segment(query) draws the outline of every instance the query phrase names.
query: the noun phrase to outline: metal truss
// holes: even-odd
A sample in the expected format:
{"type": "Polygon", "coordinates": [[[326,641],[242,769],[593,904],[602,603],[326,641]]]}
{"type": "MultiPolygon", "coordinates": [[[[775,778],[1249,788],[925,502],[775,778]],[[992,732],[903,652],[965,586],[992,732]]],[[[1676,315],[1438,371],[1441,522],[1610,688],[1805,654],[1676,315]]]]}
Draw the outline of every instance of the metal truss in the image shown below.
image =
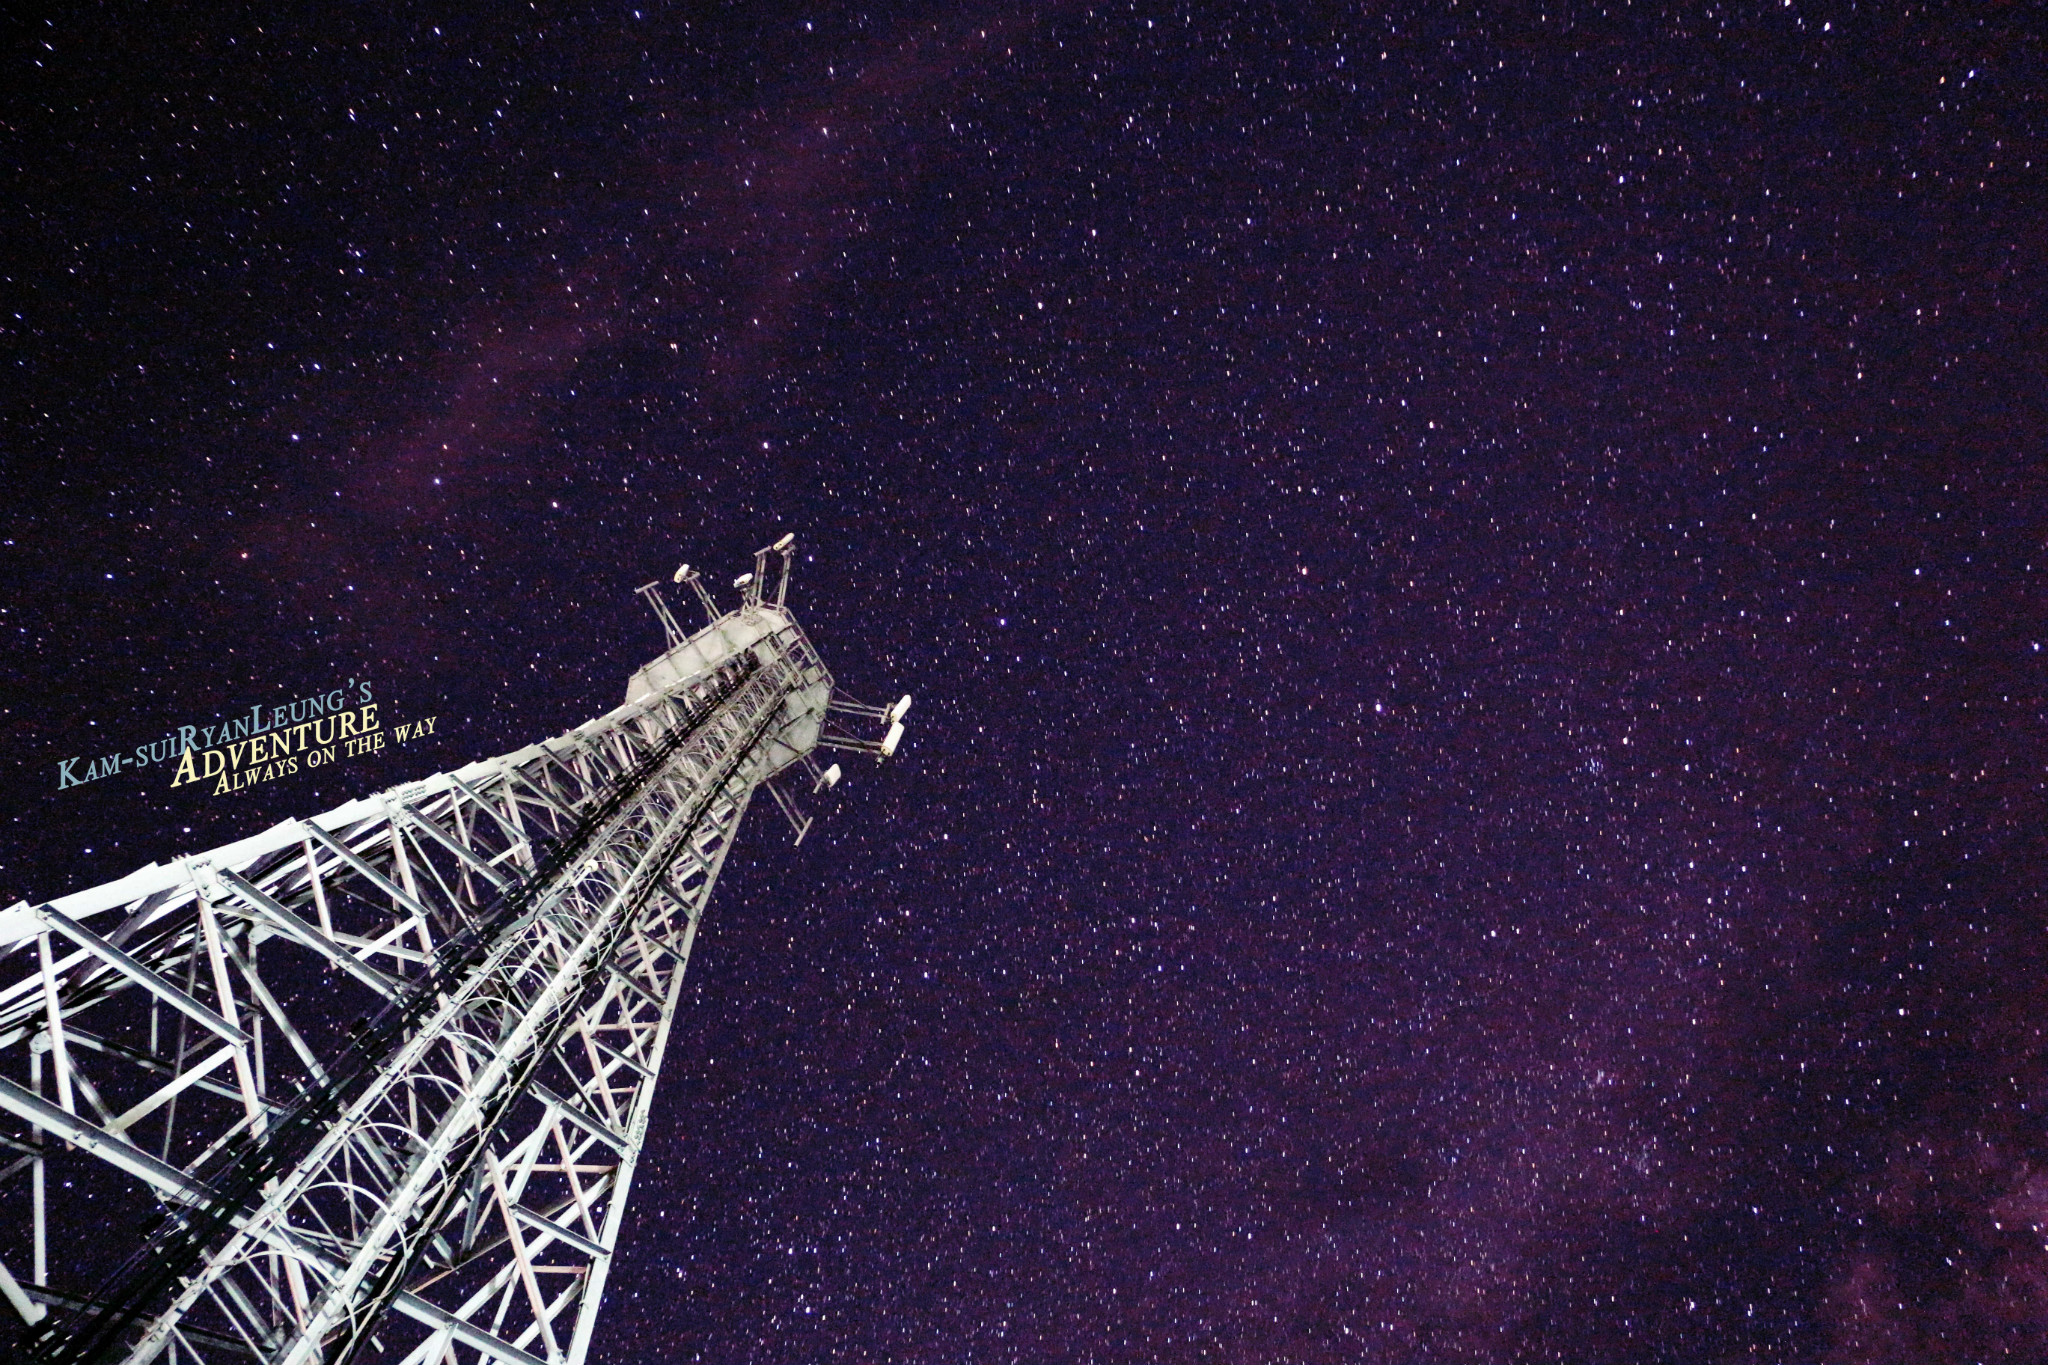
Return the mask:
{"type": "MultiPolygon", "coordinates": [[[[21,1321],[22,1351],[45,1365],[212,1361],[581,1364],[588,1352],[693,941],[718,874],[755,789],[792,764],[828,785],[809,757],[826,732],[833,682],[777,595],[765,604],[756,585],[740,609],[686,640],[659,607],[672,648],[633,678],[628,704],[557,739],[445,773],[55,902],[0,911],[0,1216],[30,1237],[0,1231],[0,1293],[21,1321]]],[[[770,786],[801,836],[808,823],[770,786]]]]}

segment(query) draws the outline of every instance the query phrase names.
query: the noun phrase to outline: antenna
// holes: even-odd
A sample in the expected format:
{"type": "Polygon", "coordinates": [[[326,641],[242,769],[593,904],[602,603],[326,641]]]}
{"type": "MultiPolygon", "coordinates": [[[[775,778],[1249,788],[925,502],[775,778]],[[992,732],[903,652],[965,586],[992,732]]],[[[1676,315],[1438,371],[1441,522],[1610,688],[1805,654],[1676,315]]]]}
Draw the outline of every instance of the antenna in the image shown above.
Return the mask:
{"type": "Polygon", "coordinates": [[[806,755],[802,762],[803,769],[813,778],[812,795],[835,787],[844,775],[839,764],[835,763],[821,771],[816,762],[814,754],[806,755]]]}
{"type": "Polygon", "coordinates": [[[827,713],[827,723],[818,742],[824,747],[876,754],[878,762],[894,755],[904,736],[903,718],[910,708],[913,699],[907,694],[887,708],[857,702],[836,694],[827,713]],[[867,739],[851,732],[838,718],[848,716],[878,721],[888,727],[881,740],[867,739]]]}
{"type": "Polygon", "coordinates": [[[703,584],[701,575],[685,562],[676,571],[674,577],[676,583],[688,585],[694,590],[710,621],[715,622],[723,615],[717,607],[707,588],[703,584]]]}
{"type": "Polygon", "coordinates": [[[775,605],[779,610],[784,606],[792,568],[795,539],[794,533],[786,533],[764,552],[757,552],[757,571],[761,570],[767,553],[779,554],[782,561],[781,570],[775,596],[775,605]]]}

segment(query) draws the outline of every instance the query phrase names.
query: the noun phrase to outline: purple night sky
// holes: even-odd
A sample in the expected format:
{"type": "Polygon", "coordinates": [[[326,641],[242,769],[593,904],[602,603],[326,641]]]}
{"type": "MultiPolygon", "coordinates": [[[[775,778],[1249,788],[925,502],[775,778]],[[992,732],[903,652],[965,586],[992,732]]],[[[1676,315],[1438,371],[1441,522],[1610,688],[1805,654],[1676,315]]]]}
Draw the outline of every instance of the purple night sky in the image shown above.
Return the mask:
{"type": "Polygon", "coordinates": [[[554,5],[112,6],[8,24],[1,92],[0,904],[50,897],[535,739],[610,708],[662,635],[631,589],[689,559],[722,584],[784,530],[801,539],[792,602],[843,685],[865,701],[917,694],[896,762],[855,762],[804,845],[757,805],[701,937],[593,1360],[609,1365],[1938,1362],[2048,1360],[2048,651],[2048,61],[2038,5],[1532,4],[554,5]],[[439,716],[432,739],[226,796],[130,771],[59,791],[58,764],[367,678],[396,718],[439,716]]]}

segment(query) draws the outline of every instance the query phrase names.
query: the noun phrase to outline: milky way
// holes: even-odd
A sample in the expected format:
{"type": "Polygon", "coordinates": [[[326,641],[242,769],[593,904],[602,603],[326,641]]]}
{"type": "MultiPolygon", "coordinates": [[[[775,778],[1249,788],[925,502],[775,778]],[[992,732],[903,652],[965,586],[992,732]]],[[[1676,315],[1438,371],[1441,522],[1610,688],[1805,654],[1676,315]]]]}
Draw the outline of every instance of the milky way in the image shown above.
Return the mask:
{"type": "Polygon", "coordinates": [[[918,697],[899,759],[853,769],[803,846],[757,809],[701,938],[593,1359],[615,1362],[2048,1360],[2044,841],[2044,95],[2042,32],[2030,7],[1414,5],[1334,19],[1283,6],[644,6],[473,11],[125,6],[12,28],[0,96],[5,177],[0,614],[6,694],[0,898],[48,897],[553,732],[609,708],[661,637],[631,591],[687,558],[727,578],[785,529],[802,538],[792,602],[853,694],[918,697]],[[131,772],[59,791],[57,764],[350,678],[441,726],[426,743],[218,798],[131,772]]]}

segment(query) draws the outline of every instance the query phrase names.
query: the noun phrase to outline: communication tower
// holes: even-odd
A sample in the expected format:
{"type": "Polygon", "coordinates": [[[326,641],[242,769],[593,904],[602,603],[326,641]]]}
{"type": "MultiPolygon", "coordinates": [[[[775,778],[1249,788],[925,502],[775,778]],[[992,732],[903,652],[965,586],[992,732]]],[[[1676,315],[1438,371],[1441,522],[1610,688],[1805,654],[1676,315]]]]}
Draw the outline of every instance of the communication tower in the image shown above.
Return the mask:
{"type": "Polygon", "coordinates": [[[765,787],[800,839],[811,825],[784,784],[836,785],[841,767],[817,767],[819,748],[892,755],[909,705],[865,706],[843,697],[786,604],[794,539],[758,551],[737,611],[721,612],[695,571],[678,569],[712,619],[693,635],[681,629],[655,583],[641,588],[667,634],[667,649],[630,678],[623,705],[564,734],[50,902],[0,910],[0,1218],[0,1296],[21,1354],[44,1365],[390,1362],[394,1365],[581,1365],[589,1351],[693,942],[722,865],[754,793],[765,787]]]}

